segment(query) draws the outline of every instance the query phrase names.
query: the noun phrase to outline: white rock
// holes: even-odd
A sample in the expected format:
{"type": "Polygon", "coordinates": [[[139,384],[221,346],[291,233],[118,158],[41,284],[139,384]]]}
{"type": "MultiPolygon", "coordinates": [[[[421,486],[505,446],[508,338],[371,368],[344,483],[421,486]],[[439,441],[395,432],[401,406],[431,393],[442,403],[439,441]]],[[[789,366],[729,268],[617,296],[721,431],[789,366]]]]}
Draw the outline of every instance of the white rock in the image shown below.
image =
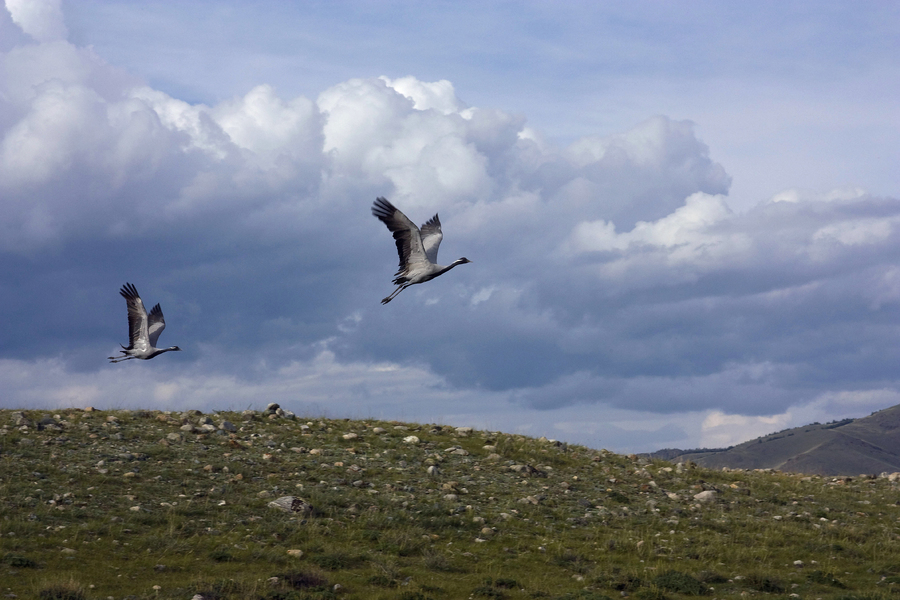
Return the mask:
{"type": "Polygon", "coordinates": [[[268,507],[287,512],[291,512],[308,513],[312,511],[312,506],[307,502],[300,498],[292,496],[284,496],[272,501],[268,503],[268,507]]]}
{"type": "Polygon", "coordinates": [[[707,490],[694,495],[693,498],[699,502],[706,502],[704,503],[713,502],[716,500],[716,492],[712,490],[707,490]]]}

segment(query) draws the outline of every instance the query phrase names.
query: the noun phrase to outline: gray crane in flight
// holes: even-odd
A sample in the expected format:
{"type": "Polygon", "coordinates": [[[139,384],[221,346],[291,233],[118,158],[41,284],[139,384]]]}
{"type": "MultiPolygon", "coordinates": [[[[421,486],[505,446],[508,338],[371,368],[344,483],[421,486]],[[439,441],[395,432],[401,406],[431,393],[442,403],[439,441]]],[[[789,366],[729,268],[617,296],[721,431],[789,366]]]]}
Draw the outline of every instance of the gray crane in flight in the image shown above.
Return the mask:
{"type": "Polygon", "coordinates": [[[392,294],[382,300],[382,304],[386,304],[402,291],[411,285],[427,282],[443,274],[458,265],[472,262],[463,256],[446,266],[436,264],[438,250],[443,237],[439,218],[437,214],[419,228],[403,213],[383,197],[378,197],[373,204],[372,211],[373,215],[383,222],[393,234],[399,256],[399,269],[395,274],[394,284],[398,286],[392,294]]]}
{"type": "Polygon", "coordinates": [[[115,363],[131,359],[137,359],[148,360],[165,352],[172,351],[182,351],[177,345],[162,349],[154,347],[160,335],[165,328],[166,324],[159,304],[155,305],[148,314],[140,297],[134,285],[127,282],[120,290],[120,295],[125,298],[127,306],[130,343],[128,347],[122,346],[123,350],[119,351],[125,356],[115,357],[108,357],[111,363],[115,363]]]}

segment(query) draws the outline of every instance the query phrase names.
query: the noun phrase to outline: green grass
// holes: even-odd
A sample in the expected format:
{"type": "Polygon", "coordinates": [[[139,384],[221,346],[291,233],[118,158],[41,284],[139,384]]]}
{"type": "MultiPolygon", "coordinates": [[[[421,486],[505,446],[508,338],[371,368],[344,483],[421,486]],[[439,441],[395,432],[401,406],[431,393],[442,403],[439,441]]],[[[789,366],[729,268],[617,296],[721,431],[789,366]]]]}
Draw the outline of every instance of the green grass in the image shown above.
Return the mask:
{"type": "MultiPolygon", "coordinates": [[[[234,412],[209,415],[217,425],[224,418],[240,428],[235,434],[181,432],[183,423],[197,424],[201,415],[177,413],[59,410],[59,429],[17,426],[15,411],[0,411],[0,596],[5,597],[92,600],[204,598],[226,600],[369,599],[544,598],[552,600],[599,600],[605,598],[787,597],[868,600],[900,598],[900,489],[885,478],[834,479],[778,473],[677,468],[672,464],[500,433],[475,431],[461,436],[452,427],[368,421],[269,418],[259,413],[249,422],[234,412]],[[292,494],[312,504],[310,512],[287,513],[268,507],[270,500],[292,494]],[[692,497],[703,490],[716,490],[715,502],[698,502],[692,497]],[[409,434],[419,437],[418,445],[403,442],[409,434]]],[[[31,424],[54,412],[24,411],[31,424]]]]}

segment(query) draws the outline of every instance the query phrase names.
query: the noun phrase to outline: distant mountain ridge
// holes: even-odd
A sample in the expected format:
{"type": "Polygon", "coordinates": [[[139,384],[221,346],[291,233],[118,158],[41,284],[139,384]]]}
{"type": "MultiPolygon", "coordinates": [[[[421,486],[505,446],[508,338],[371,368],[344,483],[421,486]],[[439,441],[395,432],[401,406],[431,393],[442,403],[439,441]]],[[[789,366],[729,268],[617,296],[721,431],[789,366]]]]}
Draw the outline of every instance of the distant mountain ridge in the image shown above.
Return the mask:
{"type": "Polygon", "coordinates": [[[708,468],[775,469],[788,472],[824,475],[858,475],[900,471],[900,404],[874,413],[864,418],[846,419],[826,424],[816,423],[786,430],[760,437],[726,449],[698,449],[692,450],[664,449],[648,454],[652,458],[678,462],[692,461],[708,468]]]}

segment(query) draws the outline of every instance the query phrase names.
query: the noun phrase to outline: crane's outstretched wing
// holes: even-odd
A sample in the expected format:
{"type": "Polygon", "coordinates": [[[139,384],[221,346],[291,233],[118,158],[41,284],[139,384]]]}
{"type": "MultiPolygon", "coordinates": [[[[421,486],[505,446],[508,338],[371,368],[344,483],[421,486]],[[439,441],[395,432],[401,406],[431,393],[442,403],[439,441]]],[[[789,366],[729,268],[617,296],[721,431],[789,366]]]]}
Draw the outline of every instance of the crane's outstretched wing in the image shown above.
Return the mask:
{"type": "Polygon", "coordinates": [[[424,251],[428,260],[432,263],[437,263],[437,256],[442,237],[441,224],[437,213],[431,219],[421,226],[420,231],[420,235],[424,251]]]}
{"type": "Polygon", "coordinates": [[[404,271],[410,263],[420,262],[426,259],[419,230],[403,213],[383,197],[378,197],[373,204],[372,211],[373,215],[383,222],[393,234],[398,251],[400,272],[404,271]]]}
{"type": "Polygon", "coordinates": [[[130,283],[126,283],[120,290],[120,294],[126,299],[129,327],[129,338],[130,342],[129,349],[141,349],[146,348],[149,342],[148,323],[148,319],[147,314],[141,299],[134,285],[130,283]]]}
{"type": "Polygon", "coordinates": [[[148,317],[148,332],[150,345],[156,348],[158,338],[166,326],[163,314],[161,310],[160,304],[156,304],[151,310],[148,317]]]}

